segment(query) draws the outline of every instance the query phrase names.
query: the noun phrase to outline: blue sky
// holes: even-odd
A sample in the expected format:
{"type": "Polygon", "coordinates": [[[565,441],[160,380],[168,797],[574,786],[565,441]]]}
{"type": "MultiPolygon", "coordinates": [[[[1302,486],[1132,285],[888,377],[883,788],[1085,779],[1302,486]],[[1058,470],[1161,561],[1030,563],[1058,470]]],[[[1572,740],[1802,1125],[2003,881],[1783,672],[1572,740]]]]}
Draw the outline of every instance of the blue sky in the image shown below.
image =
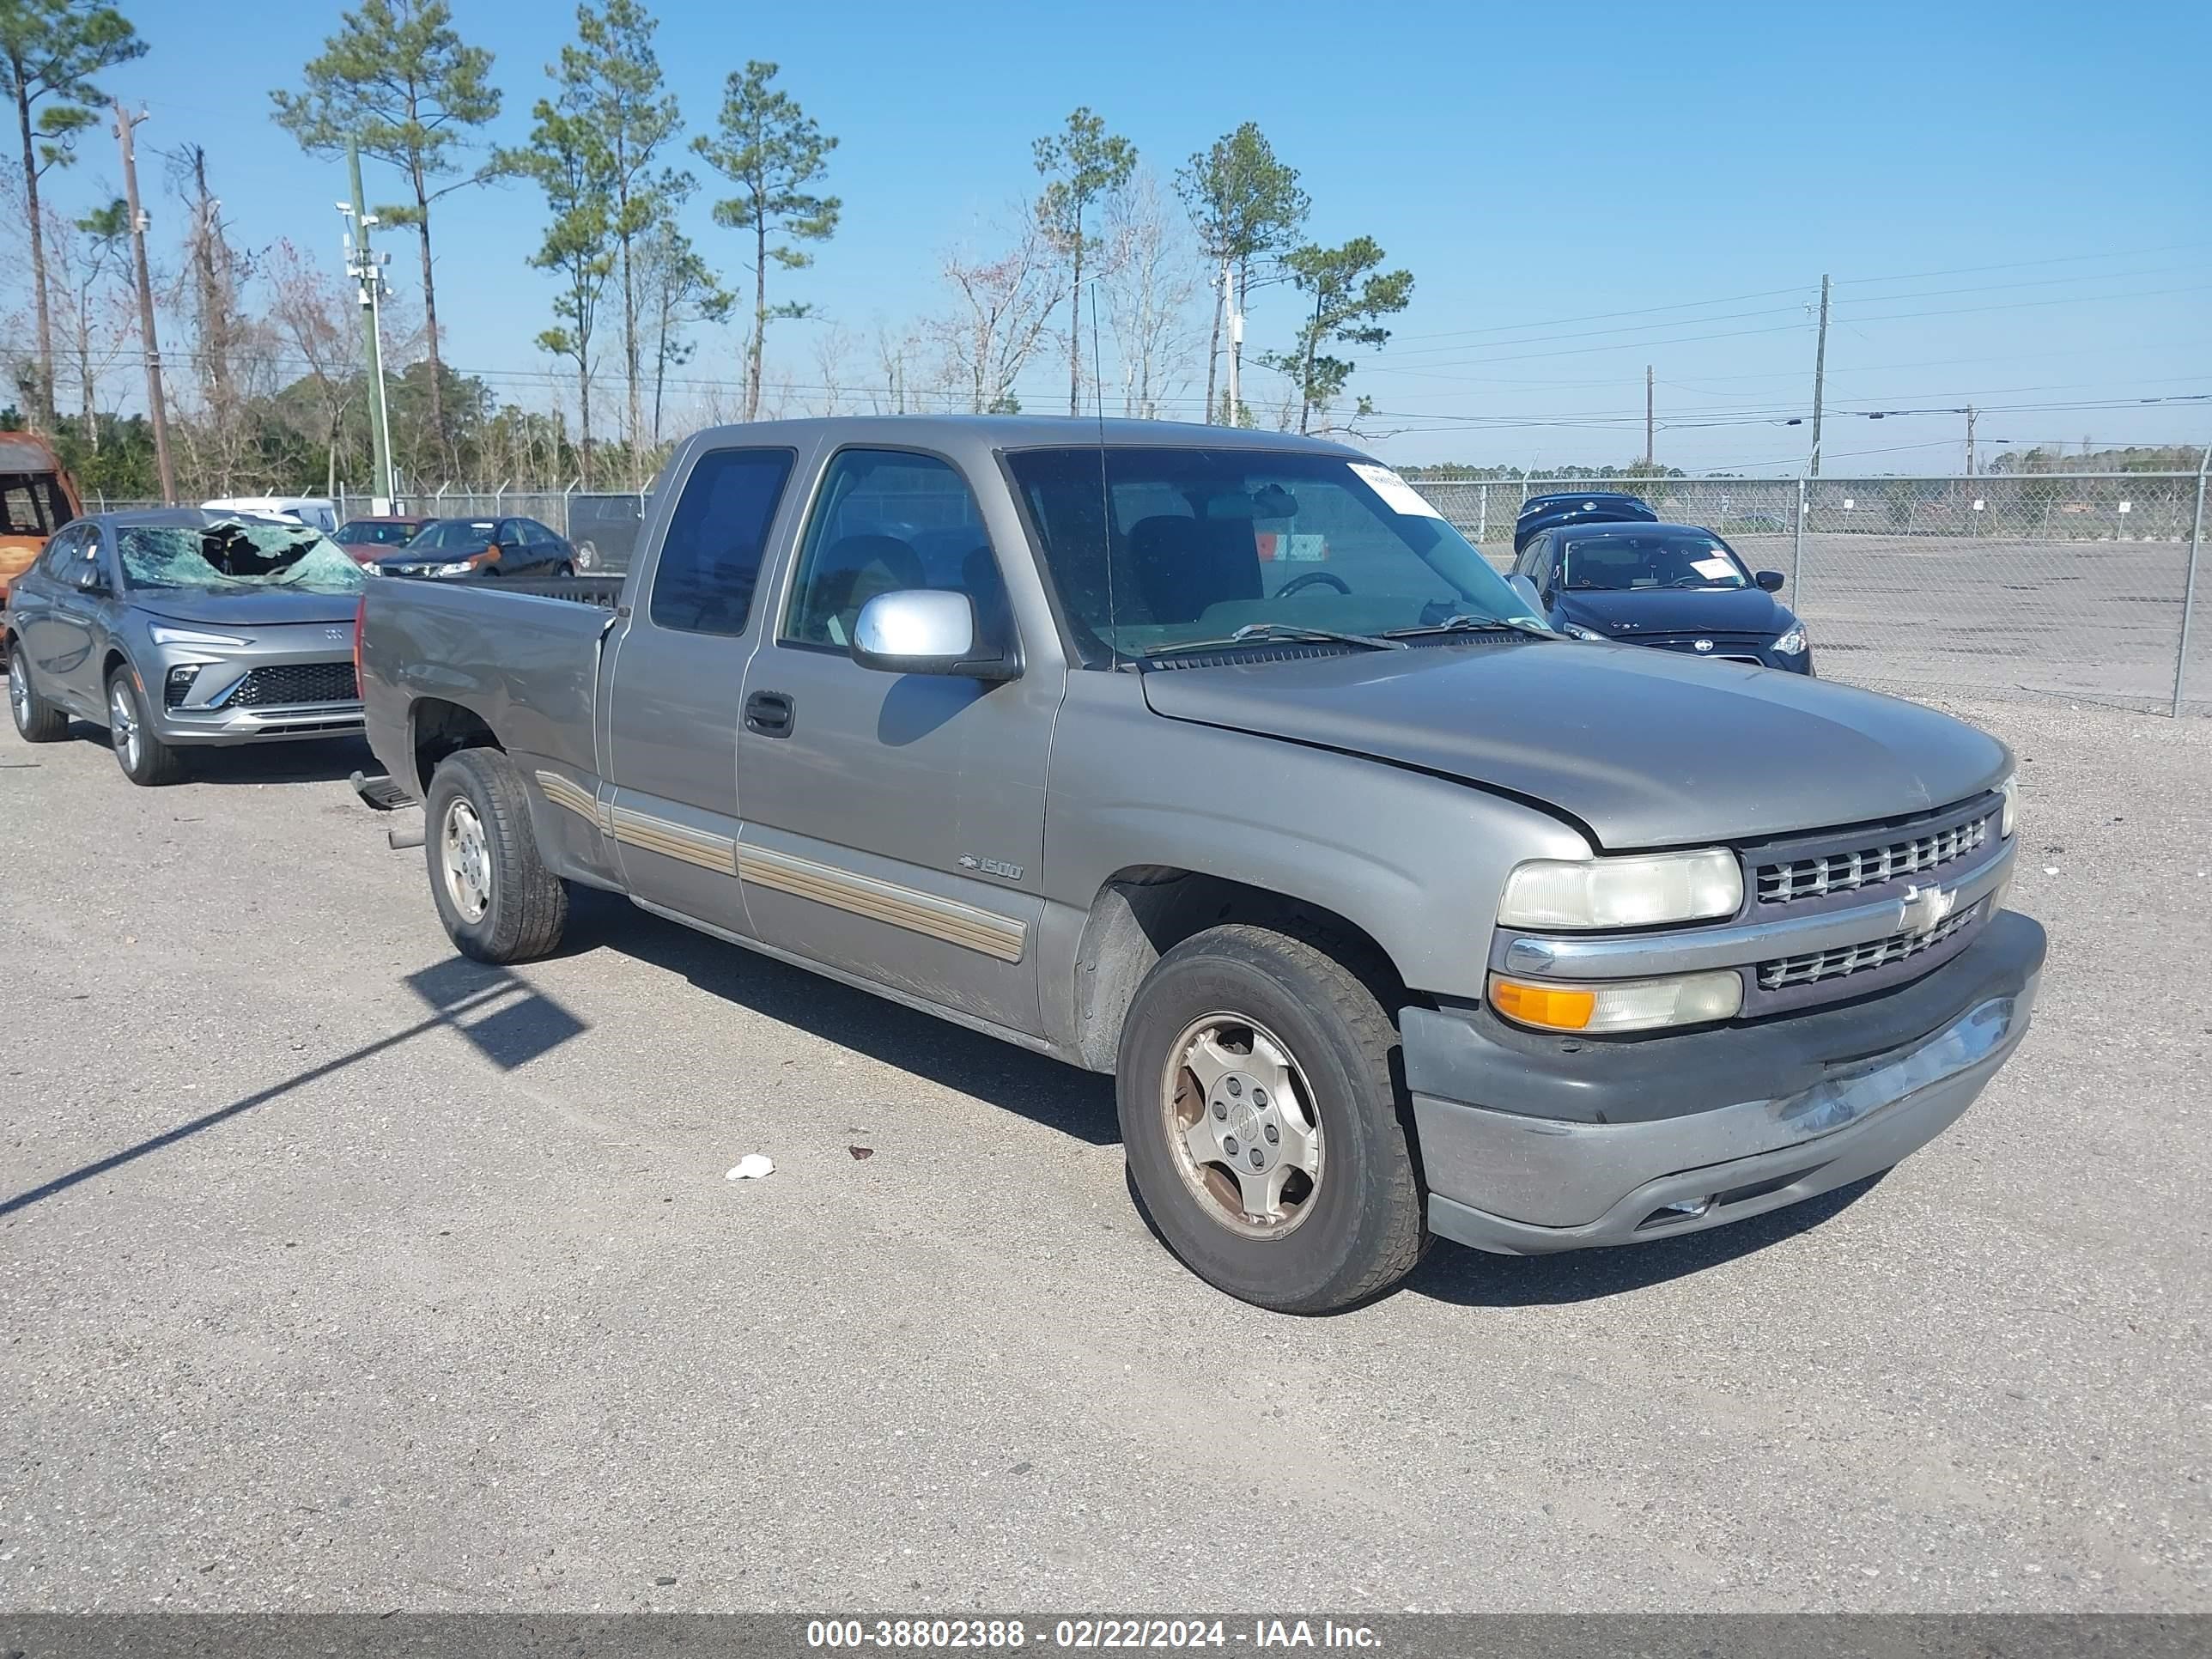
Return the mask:
{"type": "MultiPolygon", "coordinates": [[[[1257,119],[1310,189],[1316,239],[1373,234],[1418,284],[1385,351],[1364,356],[1353,385],[1376,399],[1380,448],[1395,459],[1553,465],[1629,461],[1641,451],[1644,365],[1658,380],[1659,458],[1693,469],[1790,470],[1802,454],[1804,430],[1775,424],[1810,401],[1813,299],[1824,270],[1838,280],[1829,351],[1831,410],[1981,405],[1984,453],[2030,441],[2212,441],[2212,403],[2047,408],[2212,392],[2212,130],[2202,76],[2212,54],[2212,9],[2178,0],[2108,9],[2034,6],[1359,6],[1237,0],[966,6],[846,1],[831,6],[661,6],[660,56],[694,131],[711,121],[725,74],[751,56],[779,61],[782,83],[840,140],[830,185],[845,200],[842,229],[786,292],[860,334],[942,307],[937,255],[1036,188],[1029,142],[1088,103],[1163,175],[1240,120],[1257,119]]],[[[239,240],[252,247],[287,236],[335,263],[343,167],[308,160],[268,118],[267,88],[286,83],[338,22],[331,0],[125,3],[153,50],[112,87],[153,112],[142,147],[201,142],[239,240]]],[[[542,224],[532,190],[467,191],[437,210],[440,297],[450,362],[495,375],[503,397],[543,404],[561,370],[531,343],[548,320],[551,283],[524,265],[542,224]]],[[[462,33],[494,51],[507,106],[494,136],[517,143],[574,14],[523,0],[454,0],[462,33]]],[[[1828,471],[1954,471],[1964,457],[1960,416],[1837,415],[1826,442],[1828,471]]],[[[84,161],[53,184],[73,204],[115,182],[108,146],[88,143],[84,161]]],[[[1253,307],[1254,346],[1279,343],[1291,325],[1288,291],[1269,290],[1253,307]]],[[[736,279],[734,238],[707,222],[711,177],[694,204],[695,238],[736,279]]],[[[796,380],[818,380],[804,324],[770,338],[796,380]]],[[[1048,410],[1066,374],[1046,356],[1023,382],[1028,407],[1048,410]]],[[[711,338],[693,374],[737,380],[735,339],[711,338]]],[[[395,283],[413,289],[411,246],[392,240],[395,283]]]]}

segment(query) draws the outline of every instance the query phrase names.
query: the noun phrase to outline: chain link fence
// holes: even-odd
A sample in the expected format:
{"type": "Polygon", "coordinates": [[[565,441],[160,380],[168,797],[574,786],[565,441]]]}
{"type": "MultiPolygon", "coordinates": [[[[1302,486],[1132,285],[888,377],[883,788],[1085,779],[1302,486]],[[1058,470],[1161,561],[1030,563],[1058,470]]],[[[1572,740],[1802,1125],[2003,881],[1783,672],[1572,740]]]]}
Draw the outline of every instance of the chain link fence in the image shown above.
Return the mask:
{"type": "MultiPolygon", "coordinates": [[[[2212,629],[2194,614],[2212,603],[2196,575],[2205,537],[2204,475],[2177,473],[1796,479],[1534,479],[1525,481],[1415,480],[1415,487],[1502,568],[1510,562],[1513,520],[1528,495],[1584,489],[1635,494],[1665,520],[1717,530],[1755,567],[1784,573],[1784,599],[1808,624],[1822,676],[1910,696],[1930,692],[2070,699],[2169,712],[2212,714],[2212,629]]],[[[398,510],[441,517],[535,518],[575,544],[580,571],[625,571],[635,552],[647,497],[637,493],[447,489],[403,496],[398,510]]],[[[372,511],[367,495],[343,491],[337,501],[341,520],[372,511]]],[[[86,504],[102,512],[158,505],[101,499],[86,504]]]]}
{"type": "Polygon", "coordinates": [[[1717,530],[1753,566],[1784,573],[1784,599],[1808,624],[1822,676],[1911,696],[1931,691],[2063,698],[2176,713],[2212,714],[2212,634],[2193,613],[2212,600],[2191,579],[2207,530],[2201,472],[1789,480],[1606,479],[1505,481],[1415,480],[1415,487],[1502,568],[1510,562],[1513,520],[1528,495],[1585,489],[1634,495],[1650,502],[1661,520],[1717,530]]]}

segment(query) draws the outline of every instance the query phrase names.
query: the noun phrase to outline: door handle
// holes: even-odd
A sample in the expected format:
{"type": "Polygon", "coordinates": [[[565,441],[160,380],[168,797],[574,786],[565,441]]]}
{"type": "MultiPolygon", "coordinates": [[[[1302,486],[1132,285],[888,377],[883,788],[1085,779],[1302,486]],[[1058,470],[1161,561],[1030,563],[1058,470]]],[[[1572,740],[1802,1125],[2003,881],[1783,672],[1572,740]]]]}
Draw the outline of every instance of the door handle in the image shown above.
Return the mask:
{"type": "Polygon", "coordinates": [[[744,723],[746,729],[759,735],[778,738],[788,737],[793,730],[795,711],[794,699],[787,694],[764,690],[753,693],[746,701],[744,710],[744,723]]]}

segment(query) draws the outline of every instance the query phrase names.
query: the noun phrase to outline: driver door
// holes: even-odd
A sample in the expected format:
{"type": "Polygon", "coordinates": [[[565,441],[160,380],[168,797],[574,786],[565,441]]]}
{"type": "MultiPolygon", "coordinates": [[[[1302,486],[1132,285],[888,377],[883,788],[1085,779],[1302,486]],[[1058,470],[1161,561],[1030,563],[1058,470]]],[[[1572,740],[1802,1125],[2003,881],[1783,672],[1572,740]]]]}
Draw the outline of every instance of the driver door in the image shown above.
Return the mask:
{"type": "Polygon", "coordinates": [[[848,652],[859,609],[877,593],[923,586],[966,592],[974,606],[979,638],[1019,648],[991,530],[962,471],[945,456],[881,447],[837,451],[822,477],[781,617],[748,666],[738,757],[745,809],[738,860],[749,916],[763,940],[848,973],[1022,1032],[1039,1029],[1035,933],[1042,911],[1044,792],[1052,726],[1064,686],[1064,671],[1034,664],[1006,683],[863,669],[848,652]]]}

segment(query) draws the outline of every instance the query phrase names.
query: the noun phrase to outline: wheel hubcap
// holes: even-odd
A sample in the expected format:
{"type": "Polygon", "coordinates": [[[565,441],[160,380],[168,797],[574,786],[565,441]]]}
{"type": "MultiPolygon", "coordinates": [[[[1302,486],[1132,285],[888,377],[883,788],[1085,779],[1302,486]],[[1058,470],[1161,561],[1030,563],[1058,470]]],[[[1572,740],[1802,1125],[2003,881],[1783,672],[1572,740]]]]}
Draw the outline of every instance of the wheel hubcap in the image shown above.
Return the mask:
{"type": "Polygon", "coordinates": [[[1322,1173],[1322,1135],[1310,1087],[1287,1048],[1265,1028],[1239,1015],[1224,1012],[1194,1021],[1172,1046],[1161,1093],[1165,1125],[1186,1184],[1215,1222],[1249,1237],[1279,1237],[1291,1231],[1310,1212],[1322,1173]]]}
{"type": "Polygon", "coordinates": [[[467,921],[480,921],[489,907],[492,880],[490,861],[483,825],[472,805],[465,799],[455,799],[447,810],[441,840],[442,872],[452,903],[467,921]]]}
{"type": "Polygon", "coordinates": [[[138,764],[140,750],[140,733],[130,696],[125,687],[119,681],[111,692],[111,737],[116,751],[128,767],[135,770],[138,764]]]}
{"type": "Polygon", "coordinates": [[[11,664],[10,682],[10,696],[12,707],[19,725],[28,726],[30,717],[30,700],[27,669],[20,663],[11,664]]]}

